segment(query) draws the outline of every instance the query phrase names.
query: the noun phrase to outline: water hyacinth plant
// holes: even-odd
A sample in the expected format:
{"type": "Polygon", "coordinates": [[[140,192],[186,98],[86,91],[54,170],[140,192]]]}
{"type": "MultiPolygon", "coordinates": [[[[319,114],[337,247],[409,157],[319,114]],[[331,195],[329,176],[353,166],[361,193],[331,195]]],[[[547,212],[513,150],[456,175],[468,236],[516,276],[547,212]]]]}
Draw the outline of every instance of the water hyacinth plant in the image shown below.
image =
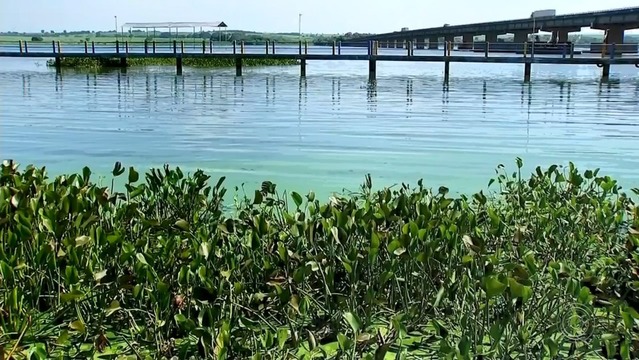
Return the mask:
{"type": "Polygon", "coordinates": [[[89,167],[79,173],[49,179],[44,168],[25,167],[6,160],[0,169],[0,350],[5,358],[149,358],[281,359],[285,358],[378,359],[439,358],[455,359],[560,358],[637,358],[639,354],[638,330],[639,272],[639,213],[632,200],[612,178],[600,175],[598,170],[581,172],[574,166],[538,168],[528,176],[522,174],[522,160],[511,175],[500,165],[490,185],[495,193],[452,197],[444,186],[433,192],[422,183],[375,190],[368,175],[358,193],[331,197],[326,203],[311,193],[281,192],[268,180],[249,197],[239,198],[228,212],[224,206],[224,178],[213,180],[200,170],[189,175],[168,166],[142,174],[116,163],[112,176],[127,178],[124,192],[92,183],[89,167]]]}
{"type": "MultiPolygon", "coordinates": [[[[100,58],[84,58],[68,57],[60,59],[60,68],[66,68],[96,70],[116,68],[121,68],[120,59],[100,58]]],[[[192,67],[225,68],[235,66],[235,59],[231,58],[192,58],[188,57],[183,59],[183,66],[192,67]]],[[[250,67],[269,66],[285,66],[296,65],[298,62],[294,59],[264,58],[266,59],[243,59],[242,65],[250,67]]],[[[127,61],[127,67],[144,66],[175,66],[176,62],[175,58],[129,58],[127,61]]],[[[55,67],[55,60],[51,59],[46,62],[48,67],[55,67]]]]}

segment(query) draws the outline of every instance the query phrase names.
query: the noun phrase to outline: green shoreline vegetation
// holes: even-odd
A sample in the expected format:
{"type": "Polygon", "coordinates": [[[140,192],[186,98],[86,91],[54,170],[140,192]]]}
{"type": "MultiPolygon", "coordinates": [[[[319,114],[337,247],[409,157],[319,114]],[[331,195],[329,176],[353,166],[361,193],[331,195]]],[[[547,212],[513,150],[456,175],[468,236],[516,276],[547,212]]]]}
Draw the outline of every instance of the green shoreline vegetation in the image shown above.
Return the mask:
{"type": "MultiPolygon", "coordinates": [[[[60,58],[60,68],[68,68],[96,70],[114,68],[121,68],[120,59],[88,58],[77,58],[60,58]]],[[[235,59],[229,58],[183,58],[183,66],[192,67],[208,67],[212,68],[235,67],[235,59]]],[[[176,58],[127,58],[127,67],[138,66],[175,66],[176,58]]],[[[288,66],[297,64],[297,60],[291,59],[242,59],[242,65],[247,67],[268,66],[288,66]]],[[[55,59],[48,59],[46,65],[50,67],[55,67],[55,59]]]]}
{"type": "Polygon", "coordinates": [[[189,175],[168,166],[141,174],[116,162],[112,176],[124,178],[126,191],[120,192],[93,184],[89,167],[79,173],[49,179],[44,168],[26,167],[5,160],[0,169],[0,350],[6,358],[105,358],[158,359],[162,358],[281,359],[289,358],[374,359],[439,358],[454,359],[575,358],[637,358],[639,354],[639,211],[615,180],[590,169],[582,173],[574,166],[537,168],[528,176],[522,173],[523,162],[518,158],[513,173],[500,166],[488,187],[497,191],[450,198],[448,188],[428,189],[421,183],[374,190],[369,175],[358,192],[321,201],[312,193],[280,192],[268,180],[252,193],[236,197],[231,212],[223,210],[224,178],[215,181],[199,170],[189,175]]]}

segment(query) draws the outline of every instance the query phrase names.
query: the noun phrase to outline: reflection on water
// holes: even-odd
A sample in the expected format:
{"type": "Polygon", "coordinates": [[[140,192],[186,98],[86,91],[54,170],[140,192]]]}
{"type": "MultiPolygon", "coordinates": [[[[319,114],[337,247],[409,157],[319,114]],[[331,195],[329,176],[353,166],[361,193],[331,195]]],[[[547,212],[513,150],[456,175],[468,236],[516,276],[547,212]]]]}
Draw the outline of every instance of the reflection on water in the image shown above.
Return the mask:
{"type": "Polygon", "coordinates": [[[515,156],[523,157],[528,167],[573,161],[582,167],[597,167],[618,177],[627,188],[639,184],[639,141],[639,81],[622,76],[605,83],[586,77],[540,79],[526,85],[508,74],[498,77],[454,76],[445,84],[441,76],[428,74],[380,76],[371,82],[366,75],[312,74],[309,64],[309,77],[299,78],[296,69],[251,70],[243,77],[234,77],[232,72],[189,69],[181,77],[164,68],[95,74],[10,71],[0,72],[0,101],[3,117],[0,127],[0,154],[20,162],[45,165],[55,173],[78,170],[88,164],[97,173],[107,175],[115,161],[146,168],[168,163],[189,169],[202,168],[217,176],[227,176],[229,185],[257,186],[261,180],[272,180],[285,189],[314,190],[324,195],[345,188],[355,189],[368,172],[379,186],[424,179],[434,187],[444,184],[458,191],[473,191],[484,188],[497,163],[513,164],[515,156]]]}

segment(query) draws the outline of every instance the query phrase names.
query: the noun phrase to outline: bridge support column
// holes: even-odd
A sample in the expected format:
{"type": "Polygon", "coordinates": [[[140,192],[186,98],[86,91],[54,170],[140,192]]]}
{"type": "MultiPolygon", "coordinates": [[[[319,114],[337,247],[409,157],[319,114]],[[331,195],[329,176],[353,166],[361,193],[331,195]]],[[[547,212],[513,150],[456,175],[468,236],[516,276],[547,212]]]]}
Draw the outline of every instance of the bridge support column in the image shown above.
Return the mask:
{"type": "Polygon", "coordinates": [[[513,42],[515,43],[522,44],[528,41],[528,33],[526,32],[515,32],[513,42]]]}
{"type": "Polygon", "coordinates": [[[398,48],[398,40],[396,39],[395,38],[393,46],[394,48],[398,48]]]}
{"type": "Polygon", "coordinates": [[[609,28],[608,30],[606,38],[604,42],[607,44],[623,44],[624,42],[624,28],[620,27],[609,28]]]}
{"type": "Polygon", "coordinates": [[[609,56],[612,52],[612,44],[615,44],[614,50],[615,56],[619,56],[623,53],[632,53],[636,54],[638,51],[637,45],[633,44],[624,45],[624,32],[625,28],[621,26],[617,26],[606,29],[605,27],[592,27],[601,30],[608,30],[603,44],[593,43],[590,48],[590,53],[598,53],[609,56]]]}
{"type": "MultiPolygon", "coordinates": [[[[182,62],[182,58],[183,57],[179,56],[177,57],[176,58],[176,71],[177,75],[182,75],[183,69],[182,62]]],[[[125,57],[124,59],[123,57],[122,59],[126,61],[125,57]]]]}
{"type": "Polygon", "coordinates": [[[489,33],[485,34],[485,40],[483,41],[491,43],[495,43],[497,42],[498,34],[496,33],[489,33]]]}
{"type": "Polygon", "coordinates": [[[306,77],[306,59],[301,59],[300,62],[300,73],[301,77],[306,77]]]}
{"type": "Polygon", "coordinates": [[[370,61],[369,59],[369,79],[372,80],[376,79],[376,60],[371,59],[370,61]]]}
{"type": "Polygon", "coordinates": [[[235,60],[236,76],[242,76],[242,58],[238,57],[235,60]]]}
{"type": "Polygon", "coordinates": [[[527,62],[525,63],[524,72],[524,82],[530,82],[531,76],[531,62],[527,62]]]}
{"type": "Polygon", "coordinates": [[[471,34],[464,34],[462,38],[462,42],[458,47],[459,50],[472,50],[473,48],[474,36],[471,34]]]}
{"type": "Polygon", "coordinates": [[[437,37],[431,37],[430,36],[429,41],[428,49],[438,49],[439,47],[439,38],[437,37]]]}

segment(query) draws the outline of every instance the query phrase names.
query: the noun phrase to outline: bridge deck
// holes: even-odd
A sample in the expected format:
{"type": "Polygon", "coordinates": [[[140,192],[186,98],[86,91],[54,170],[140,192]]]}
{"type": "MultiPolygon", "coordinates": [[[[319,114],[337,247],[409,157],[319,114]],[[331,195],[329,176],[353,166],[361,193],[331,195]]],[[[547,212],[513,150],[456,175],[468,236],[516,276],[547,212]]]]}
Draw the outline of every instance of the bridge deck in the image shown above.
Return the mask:
{"type": "Polygon", "coordinates": [[[306,60],[317,60],[364,61],[368,60],[379,61],[438,62],[492,63],[526,64],[524,63],[543,64],[619,65],[634,65],[639,66],[639,57],[618,57],[614,58],[588,57],[580,57],[568,58],[544,56],[527,57],[519,56],[492,56],[488,57],[467,55],[453,55],[449,56],[439,55],[371,55],[349,54],[334,55],[330,54],[262,54],[256,53],[234,54],[224,54],[180,53],[176,54],[170,53],[157,53],[153,54],[135,53],[68,53],[58,54],[50,52],[39,52],[19,53],[11,51],[7,52],[0,52],[0,57],[23,58],[53,58],[57,57],[70,58],[92,58],[96,59],[123,58],[204,58],[279,59],[306,60]]]}

